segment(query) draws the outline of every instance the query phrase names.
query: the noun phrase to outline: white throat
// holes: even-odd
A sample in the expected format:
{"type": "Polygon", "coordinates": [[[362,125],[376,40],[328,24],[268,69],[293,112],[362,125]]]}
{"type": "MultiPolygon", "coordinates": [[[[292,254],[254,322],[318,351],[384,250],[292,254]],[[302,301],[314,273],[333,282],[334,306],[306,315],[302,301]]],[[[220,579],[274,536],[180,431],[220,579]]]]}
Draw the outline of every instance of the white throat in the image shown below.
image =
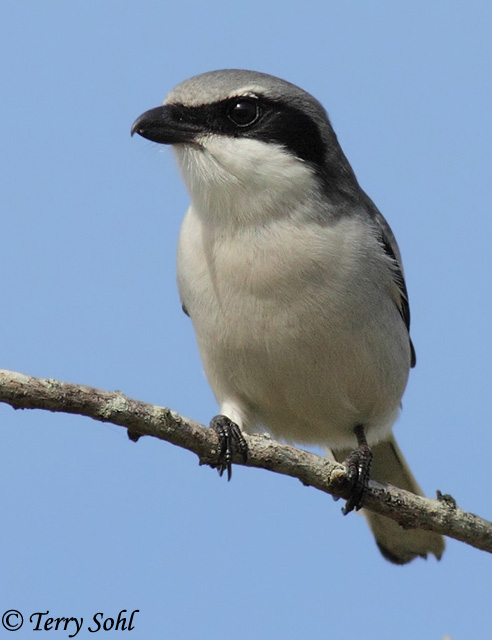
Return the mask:
{"type": "Polygon", "coordinates": [[[304,162],[279,145],[251,139],[209,135],[197,140],[195,145],[178,145],[174,147],[178,163],[191,198],[194,211],[207,218],[207,223],[230,227],[259,224],[289,215],[299,207],[313,191],[318,191],[318,182],[312,169],[304,162]]]}

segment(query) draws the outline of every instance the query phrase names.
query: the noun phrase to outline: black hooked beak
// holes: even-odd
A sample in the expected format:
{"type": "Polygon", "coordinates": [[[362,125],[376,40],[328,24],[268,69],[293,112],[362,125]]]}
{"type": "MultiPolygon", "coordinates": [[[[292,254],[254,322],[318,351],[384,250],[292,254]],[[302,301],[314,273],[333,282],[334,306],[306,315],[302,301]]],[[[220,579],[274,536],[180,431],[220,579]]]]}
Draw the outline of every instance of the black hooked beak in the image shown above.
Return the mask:
{"type": "Polygon", "coordinates": [[[154,142],[165,144],[172,144],[192,142],[198,132],[197,127],[192,125],[179,115],[178,109],[172,105],[165,105],[147,111],[137,118],[133,124],[131,130],[132,137],[136,133],[145,138],[154,142]]]}

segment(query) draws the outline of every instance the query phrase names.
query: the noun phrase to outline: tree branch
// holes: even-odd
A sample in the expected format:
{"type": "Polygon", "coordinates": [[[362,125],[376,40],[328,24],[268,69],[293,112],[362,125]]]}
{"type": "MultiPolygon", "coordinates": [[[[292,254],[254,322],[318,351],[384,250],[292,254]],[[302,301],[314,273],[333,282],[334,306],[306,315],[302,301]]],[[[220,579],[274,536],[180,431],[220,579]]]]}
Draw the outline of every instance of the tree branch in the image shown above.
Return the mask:
{"type": "MultiPolygon", "coordinates": [[[[15,409],[40,409],[81,415],[127,428],[131,437],[141,435],[153,436],[189,450],[197,455],[201,464],[213,464],[216,460],[217,437],[214,431],[171,410],[131,399],[119,392],[110,392],[86,386],[33,377],[0,369],[0,402],[7,403],[15,409]]],[[[438,494],[437,500],[420,497],[395,487],[371,481],[364,506],[368,509],[391,518],[406,528],[422,528],[454,538],[482,550],[492,552],[492,523],[457,507],[452,498],[438,494]]],[[[247,462],[234,458],[234,463],[265,469],[299,479],[302,483],[337,497],[348,498],[345,483],[345,469],[342,465],[297,448],[279,443],[264,435],[245,436],[249,450],[247,462]]]]}

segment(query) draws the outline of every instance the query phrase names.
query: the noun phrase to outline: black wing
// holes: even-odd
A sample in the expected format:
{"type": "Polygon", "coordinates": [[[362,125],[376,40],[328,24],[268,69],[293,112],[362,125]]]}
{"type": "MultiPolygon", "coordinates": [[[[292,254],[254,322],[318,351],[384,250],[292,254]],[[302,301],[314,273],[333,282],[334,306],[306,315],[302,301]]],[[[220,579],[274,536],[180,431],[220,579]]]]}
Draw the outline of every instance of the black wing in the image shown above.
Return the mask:
{"type": "MultiPolygon", "coordinates": [[[[393,273],[394,281],[398,289],[400,296],[398,307],[401,316],[407,328],[410,333],[410,310],[407,290],[403,272],[401,257],[397,243],[393,233],[388,223],[371,200],[366,195],[368,203],[370,214],[376,224],[381,245],[386,255],[390,258],[393,269],[393,273]]],[[[413,368],[416,364],[416,353],[411,339],[409,334],[409,339],[411,354],[411,367],[413,368]]]]}

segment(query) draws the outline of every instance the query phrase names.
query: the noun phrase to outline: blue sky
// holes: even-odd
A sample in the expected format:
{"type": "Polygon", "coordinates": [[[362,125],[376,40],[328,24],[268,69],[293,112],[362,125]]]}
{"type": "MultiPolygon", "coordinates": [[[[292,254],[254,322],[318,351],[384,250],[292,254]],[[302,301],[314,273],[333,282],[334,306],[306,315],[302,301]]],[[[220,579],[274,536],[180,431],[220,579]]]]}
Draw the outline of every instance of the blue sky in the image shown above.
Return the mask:
{"type": "MultiPolygon", "coordinates": [[[[190,323],[181,311],[175,284],[175,245],[188,199],[169,150],[129,135],[131,123],[142,112],[159,104],[174,85],[193,74],[222,67],[252,68],[284,77],[310,91],[326,106],[343,147],[362,184],[392,225],[403,255],[412,312],[412,332],[419,364],[412,373],[395,433],[418,479],[430,496],[438,489],[453,494],[461,507],[491,519],[490,475],[491,423],[489,407],[492,342],[490,333],[492,85],[490,81],[492,8],[488,2],[414,1],[266,3],[127,1],[5,1],[0,29],[2,100],[0,279],[2,310],[0,317],[2,368],[122,391],[132,397],[167,406],[207,424],[217,409],[201,368],[190,323]]],[[[93,637],[86,628],[97,611],[115,618],[121,609],[138,610],[131,639],[328,638],[394,640],[491,638],[492,557],[451,540],[442,561],[417,561],[406,567],[393,567],[380,557],[361,517],[342,517],[339,504],[296,481],[257,470],[237,468],[229,485],[188,453],[148,437],[133,445],[122,429],[75,416],[15,411],[0,405],[1,610],[18,609],[26,617],[47,609],[53,617],[85,617],[80,637],[93,637]]]]}

